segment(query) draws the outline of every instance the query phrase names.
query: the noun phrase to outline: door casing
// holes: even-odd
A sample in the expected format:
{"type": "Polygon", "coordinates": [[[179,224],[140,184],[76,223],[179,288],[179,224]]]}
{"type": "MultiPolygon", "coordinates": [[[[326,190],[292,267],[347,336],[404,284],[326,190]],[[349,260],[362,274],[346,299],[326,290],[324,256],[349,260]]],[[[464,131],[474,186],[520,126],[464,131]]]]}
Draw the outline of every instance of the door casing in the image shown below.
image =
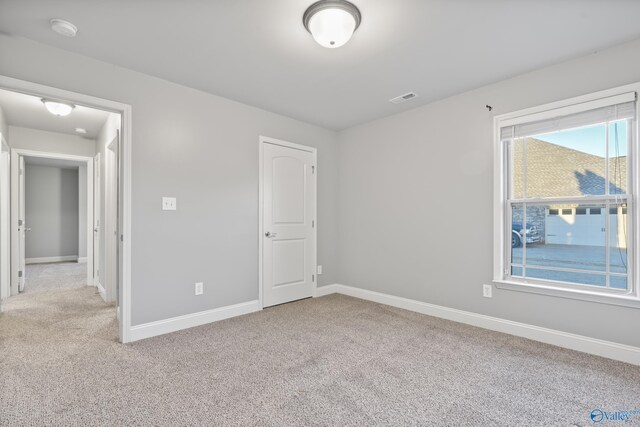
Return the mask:
{"type": "MultiPolygon", "coordinates": [[[[20,197],[19,184],[20,179],[19,170],[24,156],[64,160],[68,160],[85,163],[87,168],[87,254],[87,285],[93,285],[93,221],[89,221],[89,218],[93,218],[94,209],[93,200],[93,184],[94,180],[93,171],[93,157],[80,156],[23,149],[11,149],[11,246],[11,295],[18,294],[18,271],[20,268],[20,258],[23,255],[18,256],[18,251],[23,252],[24,248],[19,246],[20,233],[24,233],[17,229],[18,225],[20,205],[24,203],[24,194],[20,197]]],[[[25,273],[23,264],[23,278],[25,273]]]]}

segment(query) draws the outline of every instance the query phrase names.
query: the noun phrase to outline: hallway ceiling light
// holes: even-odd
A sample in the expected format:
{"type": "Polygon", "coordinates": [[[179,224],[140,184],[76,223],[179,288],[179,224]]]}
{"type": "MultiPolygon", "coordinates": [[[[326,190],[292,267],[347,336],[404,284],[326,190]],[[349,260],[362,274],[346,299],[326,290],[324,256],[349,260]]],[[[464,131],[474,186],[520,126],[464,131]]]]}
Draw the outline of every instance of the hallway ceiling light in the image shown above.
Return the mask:
{"type": "Polygon", "coordinates": [[[51,29],[55,32],[61,35],[68,37],[75,37],[77,33],[77,27],[71,23],[67,21],[60,19],[51,19],[50,21],[51,29]]]}
{"type": "Polygon", "coordinates": [[[73,104],[56,101],[46,99],[42,99],[42,101],[49,112],[57,116],[68,116],[75,107],[73,104]]]}
{"type": "Polygon", "coordinates": [[[75,132],[81,134],[87,134],[87,130],[83,128],[78,128],[80,127],[76,128],[75,127],[75,132]]]}
{"type": "Polygon", "coordinates": [[[303,22],[306,29],[310,32],[317,43],[326,48],[337,48],[347,43],[352,36],[355,30],[359,27],[361,20],[361,15],[359,9],[353,4],[345,0],[320,0],[310,6],[305,12],[303,16],[303,22]]]}

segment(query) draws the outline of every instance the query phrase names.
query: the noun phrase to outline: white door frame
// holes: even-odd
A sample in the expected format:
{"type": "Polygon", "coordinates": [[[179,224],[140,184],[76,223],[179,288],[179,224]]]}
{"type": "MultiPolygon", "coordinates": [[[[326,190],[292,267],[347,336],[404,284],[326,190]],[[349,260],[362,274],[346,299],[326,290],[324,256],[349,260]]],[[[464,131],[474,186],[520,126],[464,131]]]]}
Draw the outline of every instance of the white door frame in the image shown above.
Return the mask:
{"type": "Polygon", "coordinates": [[[10,223],[11,225],[10,213],[10,148],[7,143],[4,135],[0,132],[0,143],[2,146],[0,153],[0,240],[0,311],[2,311],[2,301],[10,296],[11,292],[10,253],[11,242],[10,235],[10,223]]]}
{"type": "MultiPolygon", "coordinates": [[[[12,197],[18,198],[18,166],[20,157],[31,157],[61,160],[66,160],[85,163],[87,168],[87,225],[87,241],[83,244],[87,244],[87,285],[92,287],[93,259],[93,240],[92,225],[88,219],[93,217],[93,158],[91,157],[64,154],[23,149],[11,149],[11,161],[12,165],[11,170],[12,175],[11,186],[12,197]]],[[[18,257],[13,255],[16,251],[17,247],[17,237],[14,242],[12,237],[12,264],[17,268],[18,257]]],[[[16,213],[15,221],[13,214],[11,224],[16,224],[18,219],[16,210],[12,209],[12,213],[16,213]]],[[[16,281],[16,272],[12,276],[16,281]]],[[[14,294],[12,285],[12,295],[14,294]]]]}
{"type": "MultiPolygon", "coordinates": [[[[120,161],[121,178],[123,190],[122,195],[122,227],[120,231],[120,238],[122,242],[122,250],[119,254],[119,264],[122,270],[122,280],[118,280],[120,313],[119,340],[124,343],[130,342],[131,338],[131,221],[131,164],[132,142],[132,109],[130,105],[34,83],[0,75],[0,88],[12,91],[41,97],[66,100],[75,104],[113,112],[121,115],[122,123],[122,128],[120,136],[122,155],[120,161]]],[[[94,175],[87,170],[87,175],[94,175]]]]}
{"type": "MultiPolygon", "coordinates": [[[[315,166],[317,163],[317,148],[302,145],[261,135],[259,138],[259,225],[258,235],[259,249],[258,259],[259,257],[259,282],[258,286],[259,300],[260,307],[264,309],[263,294],[263,241],[264,230],[263,217],[264,196],[263,183],[263,156],[265,144],[277,145],[300,150],[312,153],[315,166]]],[[[315,224],[312,235],[314,252],[313,261],[313,273],[316,279],[313,283],[313,289],[312,296],[316,297],[318,280],[317,269],[317,230],[318,224],[317,215],[317,165],[316,167],[315,173],[316,177],[313,184],[315,196],[312,215],[315,220],[315,224]]]]}

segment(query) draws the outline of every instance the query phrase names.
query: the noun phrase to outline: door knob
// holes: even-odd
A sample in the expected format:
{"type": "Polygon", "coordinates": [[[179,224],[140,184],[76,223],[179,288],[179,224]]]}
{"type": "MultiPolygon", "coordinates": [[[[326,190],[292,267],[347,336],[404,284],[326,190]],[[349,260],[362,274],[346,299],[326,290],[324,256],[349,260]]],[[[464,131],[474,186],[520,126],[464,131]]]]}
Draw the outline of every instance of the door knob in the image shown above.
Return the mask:
{"type": "Polygon", "coordinates": [[[97,233],[98,232],[98,228],[94,228],[94,230],[93,231],[97,233]]]}
{"type": "Polygon", "coordinates": [[[272,233],[268,231],[265,234],[265,236],[269,238],[272,237],[276,237],[277,235],[277,233],[272,233]]]}

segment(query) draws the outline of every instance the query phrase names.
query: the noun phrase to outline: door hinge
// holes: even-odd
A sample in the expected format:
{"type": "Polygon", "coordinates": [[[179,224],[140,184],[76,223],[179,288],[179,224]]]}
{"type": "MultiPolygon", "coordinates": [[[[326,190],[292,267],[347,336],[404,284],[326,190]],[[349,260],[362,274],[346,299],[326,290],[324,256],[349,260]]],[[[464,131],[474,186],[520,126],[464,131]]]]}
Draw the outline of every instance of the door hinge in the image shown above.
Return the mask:
{"type": "Polygon", "coordinates": [[[312,275],[312,282],[316,281],[315,280],[315,275],[312,275]]]}
{"type": "Polygon", "coordinates": [[[18,276],[20,279],[23,275],[23,271],[19,270],[21,271],[18,271],[18,276]]]}
{"type": "Polygon", "coordinates": [[[312,228],[316,227],[315,226],[315,220],[312,220],[312,228]]]}
{"type": "Polygon", "coordinates": [[[20,219],[18,221],[18,226],[22,226],[23,225],[23,221],[24,220],[20,219]]]}
{"type": "Polygon", "coordinates": [[[315,167],[316,166],[312,165],[312,173],[315,174],[315,167]]]}

